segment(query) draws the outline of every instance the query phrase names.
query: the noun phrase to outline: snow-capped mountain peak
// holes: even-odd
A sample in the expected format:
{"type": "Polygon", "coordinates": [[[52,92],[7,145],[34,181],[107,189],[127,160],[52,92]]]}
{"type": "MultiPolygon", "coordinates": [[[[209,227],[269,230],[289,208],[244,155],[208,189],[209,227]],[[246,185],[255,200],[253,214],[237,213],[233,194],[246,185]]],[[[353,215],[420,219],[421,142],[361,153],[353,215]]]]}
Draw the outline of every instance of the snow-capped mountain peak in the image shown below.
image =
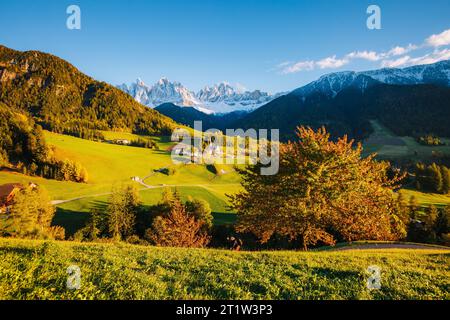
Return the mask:
{"type": "Polygon", "coordinates": [[[237,90],[228,83],[226,82],[222,82],[211,87],[207,86],[196,94],[197,98],[204,101],[213,102],[222,101],[237,94],[239,94],[237,90]]]}
{"type": "Polygon", "coordinates": [[[280,95],[271,95],[265,92],[259,90],[251,91],[243,91],[236,88],[227,82],[221,82],[212,86],[206,86],[201,90],[196,93],[189,90],[178,82],[172,82],[163,76],[153,86],[149,87],[139,78],[129,86],[124,84],[117,87],[134,97],[136,101],[153,108],[165,103],[173,103],[180,106],[188,106],[193,107],[205,113],[225,113],[244,110],[249,111],[269,102],[280,95]]]}
{"type": "Polygon", "coordinates": [[[150,107],[154,107],[167,102],[187,106],[194,106],[198,104],[195,94],[183,86],[178,82],[170,82],[167,78],[163,77],[156,82],[153,86],[149,86],[140,78],[130,85],[123,84],[117,87],[129,94],[139,102],[150,107]]]}
{"type": "Polygon", "coordinates": [[[369,86],[379,82],[383,83],[397,85],[435,84],[439,85],[450,86],[450,60],[431,64],[414,66],[402,69],[392,68],[385,68],[376,70],[360,72],[347,71],[328,74],[321,77],[319,79],[293,91],[292,93],[299,96],[306,97],[313,93],[320,93],[330,97],[334,97],[341,91],[351,86],[364,90],[369,86]]]}

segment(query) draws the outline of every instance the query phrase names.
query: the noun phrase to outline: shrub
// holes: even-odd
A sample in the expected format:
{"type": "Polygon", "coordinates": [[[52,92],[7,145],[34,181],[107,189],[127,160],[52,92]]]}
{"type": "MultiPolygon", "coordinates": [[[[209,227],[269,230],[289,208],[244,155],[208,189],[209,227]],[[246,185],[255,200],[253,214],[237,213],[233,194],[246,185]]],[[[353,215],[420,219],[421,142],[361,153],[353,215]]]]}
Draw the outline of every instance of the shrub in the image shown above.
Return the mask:
{"type": "Polygon", "coordinates": [[[170,214],[157,216],[154,220],[151,228],[146,231],[145,237],[152,243],[158,246],[181,247],[204,247],[209,243],[210,239],[204,228],[204,222],[195,218],[195,217],[187,212],[186,207],[176,196],[170,203],[170,214]]]}

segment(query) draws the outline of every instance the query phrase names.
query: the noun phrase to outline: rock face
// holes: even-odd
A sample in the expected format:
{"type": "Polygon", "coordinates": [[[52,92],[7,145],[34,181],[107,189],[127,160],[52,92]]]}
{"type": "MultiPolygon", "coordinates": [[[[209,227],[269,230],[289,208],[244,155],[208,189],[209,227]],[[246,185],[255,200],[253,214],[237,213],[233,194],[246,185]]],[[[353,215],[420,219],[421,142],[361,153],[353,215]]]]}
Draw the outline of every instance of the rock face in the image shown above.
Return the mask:
{"type": "Polygon", "coordinates": [[[264,104],[268,103],[280,95],[271,95],[265,92],[259,90],[251,91],[245,91],[237,89],[229,84],[225,82],[220,83],[213,86],[207,86],[196,93],[188,89],[178,82],[172,82],[164,77],[152,86],[148,86],[140,79],[130,85],[122,84],[118,88],[131,95],[134,99],[142,104],[153,108],[165,103],[172,103],[179,106],[192,107],[207,114],[216,113],[227,113],[235,111],[248,111],[253,110],[264,104]]]}
{"type": "Polygon", "coordinates": [[[5,82],[10,81],[15,79],[17,75],[15,72],[11,72],[5,69],[6,70],[0,70],[0,82],[5,82]]]}

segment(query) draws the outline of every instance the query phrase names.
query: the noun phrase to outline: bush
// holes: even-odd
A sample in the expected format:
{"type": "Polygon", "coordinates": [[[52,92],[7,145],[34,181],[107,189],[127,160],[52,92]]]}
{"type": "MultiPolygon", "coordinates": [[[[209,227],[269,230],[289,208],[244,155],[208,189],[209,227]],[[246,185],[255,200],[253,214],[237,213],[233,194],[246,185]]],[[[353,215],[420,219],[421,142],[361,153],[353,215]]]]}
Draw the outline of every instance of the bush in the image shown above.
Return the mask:
{"type": "Polygon", "coordinates": [[[146,231],[146,238],[152,243],[158,246],[177,247],[192,247],[199,248],[204,247],[209,243],[210,239],[206,233],[202,231],[203,226],[203,222],[197,220],[192,216],[187,213],[185,208],[181,202],[175,202],[168,216],[158,216],[154,221],[151,228],[146,231]]]}
{"type": "Polygon", "coordinates": [[[65,240],[65,230],[63,227],[59,226],[51,226],[49,230],[49,234],[50,234],[52,239],[59,240],[65,240]]]}
{"type": "Polygon", "coordinates": [[[183,204],[177,191],[173,192],[169,188],[164,191],[162,201],[158,204],[150,208],[148,216],[152,216],[152,226],[145,231],[145,238],[154,244],[159,246],[188,247],[204,247],[209,243],[210,239],[208,234],[212,226],[212,219],[211,210],[208,203],[201,200],[190,199],[184,204],[183,204]]]}
{"type": "Polygon", "coordinates": [[[160,172],[169,176],[175,175],[177,172],[177,171],[176,167],[167,167],[169,168],[164,168],[159,171],[160,172]]]}
{"type": "Polygon", "coordinates": [[[440,138],[433,135],[426,135],[418,138],[417,140],[420,144],[428,146],[438,146],[445,145],[441,140],[440,138]]]}

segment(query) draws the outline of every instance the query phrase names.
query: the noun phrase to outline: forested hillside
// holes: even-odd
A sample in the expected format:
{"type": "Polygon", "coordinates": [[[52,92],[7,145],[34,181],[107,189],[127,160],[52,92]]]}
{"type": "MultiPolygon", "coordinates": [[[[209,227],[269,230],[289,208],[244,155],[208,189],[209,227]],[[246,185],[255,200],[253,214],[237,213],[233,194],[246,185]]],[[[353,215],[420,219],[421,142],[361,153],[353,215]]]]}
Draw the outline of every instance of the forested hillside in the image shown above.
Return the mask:
{"type": "Polygon", "coordinates": [[[376,84],[362,91],[358,88],[348,88],[340,92],[332,98],[320,93],[315,93],[305,98],[292,94],[281,97],[258,109],[234,123],[233,127],[254,128],[279,128],[283,139],[286,140],[295,138],[295,128],[300,125],[307,125],[315,127],[326,126],[333,136],[341,136],[345,134],[358,139],[362,139],[368,136],[372,131],[369,120],[377,119],[396,134],[414,136],[431,133],[441,136],[450,136],[450,127],[447,122],[450,117],[450,88],[433,85],[413,85],[407,86],[380,84],[376,84]]]}
{"type": "Polygon", "coordinates": [[[228,128],[233,128],[232,124],[246,115],[248,113],[245,111],[236,111],[224,114],[207,114],[200,111],[192,107],[181,107],[171,103],[166,103],[154,108],[160,113],[169,117],[174,120],[178,123],[186,125],[190,127],[194,127],[194,121],[202,121],[202,128],[205,130],[213,128],[225,131],[228,128]]]}
{"type": "Polygon", "coordinates": [[[55,56],[36,51],[19,52],[0,45],[0,102],[12,108],[30,115],[46,129],[56,132],[73,134],[84,129],[101,130],[130,130],[136,133],[156,135],[169,133],[175,124],[172,120],[156,112],[137,103],[133,98],[114,87],[103,82],[98,82],[82,73],[69,63],[55,56]]]}
{"type": "Polygon", "coordinates": [[[42,177],[60,180],[79,182],[87,182],[88,178],[88,174],[85,168],[79,163],[66,159],[61,159],[55,156],[53,149],[47,145],[41,126],[35,123],[33,119],[19,112],[8,107],[0,102],[0,117],[2,120],[0,123],[0,168],[5,167],[13,167],[17,170],[25,174],[37,175],[42,177]]]}

